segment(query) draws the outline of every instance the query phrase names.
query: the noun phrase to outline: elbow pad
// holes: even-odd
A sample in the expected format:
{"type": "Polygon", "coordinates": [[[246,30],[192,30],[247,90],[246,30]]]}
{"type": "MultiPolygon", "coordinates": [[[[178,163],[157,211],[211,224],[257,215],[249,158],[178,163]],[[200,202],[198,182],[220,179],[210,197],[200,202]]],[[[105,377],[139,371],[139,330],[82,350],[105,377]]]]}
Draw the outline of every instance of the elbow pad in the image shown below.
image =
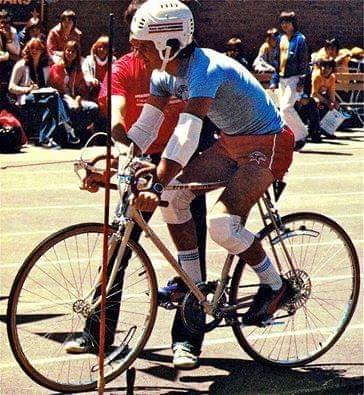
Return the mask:
{"type": "Polygon", "coordinates": [[[189,113],[181,113],[176,127],[162,155],[162,158],[173,160],[178,163],[184,168],[198,147],[202,126],[203,123],[201,119],[189,113]]]}
{"type": "Polygon", "coordinates": [[[140,149],[144,154],[157,137],[159,129],[164,121],[164,115],[162,111],[155,107],[147,103],[143,107],[142,111],[137,121],[133,125],[128,132],[127,135],[140,149]]]}

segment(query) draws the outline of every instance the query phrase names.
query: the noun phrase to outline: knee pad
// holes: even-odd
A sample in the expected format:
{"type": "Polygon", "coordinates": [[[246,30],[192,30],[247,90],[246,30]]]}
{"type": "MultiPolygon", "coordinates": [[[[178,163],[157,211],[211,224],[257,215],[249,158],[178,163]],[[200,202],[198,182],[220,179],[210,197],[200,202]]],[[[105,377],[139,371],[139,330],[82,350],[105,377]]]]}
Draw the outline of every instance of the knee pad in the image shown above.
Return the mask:
{"type": "MultiPolygon", "coordinates": [[[[168,224],[182,224],[190,220],[192,217],[190,209],[190,205],[192,201],[196,196],[193,192],[187,189],[167,190],[163,192],[161,196],[161,200],[165,200],[169,202],[168,207],[161,207],[161,210],[164,221],[168,224]]],[[[174,180],[168,185],[176,185],[181,184],[181,182],[174,180]]]]}
{"type": "Polygon", "coordinates": [[[254,234],[245,229],[242,225],[240,216],[227,214],[221,214],[217,216],[208,216],[208,226],[210,235],[213,241],[226,249],[231,254],[237,255],[248,249],[253,243],[255,238],[254,234]]]}

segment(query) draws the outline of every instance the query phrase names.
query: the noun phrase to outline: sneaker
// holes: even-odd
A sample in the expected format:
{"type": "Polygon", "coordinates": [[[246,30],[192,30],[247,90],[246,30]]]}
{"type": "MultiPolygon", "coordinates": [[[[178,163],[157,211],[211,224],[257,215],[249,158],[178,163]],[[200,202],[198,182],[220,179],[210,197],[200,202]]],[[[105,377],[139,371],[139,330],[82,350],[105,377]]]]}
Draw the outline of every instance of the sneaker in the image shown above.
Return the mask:
{"type": "Polygon", "coordinates": [[[76,136],[70,135],[69,133],[68,138],[68,143],[72,145],[76,145],[80,144],[80,139],[76,136]]]}
{"type": "Polygon", "coordinates": [[[41,146],[45,148],[54,149],[61,149],[61,146],[58,144],[57,144],[52,138],[48,140],[41,143],[41,146]]]}
{"type": "Polygon", "coordinates": [[[245,325],[260,325],[264,321],[270,319],[277,310],[286,303],[293,294],[293,290],[291,285],[287,279],[282,278],[283,283],[281,288],[275,291],[268,285],[264,284],[261,285],[257,293],[254,297],[253,301],[247,312],[243,315],[242,322],[245,325]]]}
{"type": "Polygon", "coordinates": [[[184,297],[188,289],[184,282],[180,277],[176,276],[168,281],[167,286],[158,289],[158,303],[177,302],[181,302],[184,297]]]}
{"type": "Polygon", "coordinates": [[[322,138],[321,138],[320,134],[316,133],[314,134],[312,134],[311,138],[311,142],[314,143],[320,143],[322,142],[322,138]]]}
{"type": "Polygon", "coordinates": [[[71,340],[65,343],[65,349],[67,353],[74,354],[94,353],[98,351],[96,345],[94,345],[89,337],[85,335],[82,335],[82,336],[73,340],[71,340]]]}
{"type": "Polygon", "coordinates": [[[173,356],[173,364],[175,368],[180,369],[191,369],[195,368],[198,364],[198,356],[193,353],[191,349],[191,346],[186,342],[184,343],[177,343],[173,348],[174,355],[173,356]]]}
{"type": "Polygon", "coordinates": [[[306,138],[299,140],[295,142],[294,151],[299,151],[303,148],[306,143],[306,138]]]}

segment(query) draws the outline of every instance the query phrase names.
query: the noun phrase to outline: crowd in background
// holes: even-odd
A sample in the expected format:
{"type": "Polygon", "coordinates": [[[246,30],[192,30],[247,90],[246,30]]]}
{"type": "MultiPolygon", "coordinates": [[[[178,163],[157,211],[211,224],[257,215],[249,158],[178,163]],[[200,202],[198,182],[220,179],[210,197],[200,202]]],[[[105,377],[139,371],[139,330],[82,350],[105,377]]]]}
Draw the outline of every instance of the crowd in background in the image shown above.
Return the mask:
{"type": "MultiPolygon", "coordinates": [[[[26,134],[36,136],[36,143],[46,148],[59,148],[63,146],[79,147],[93,132],[105,129],[104,114],[100,111],[98,103],[98,94],[107,70],[109,42],[107,36],[97,37],[85,59],[81,57],[82,33],[77,26],[77,19],[74,11],[65,9],[60,16],[59,23],[46,33],[39,18],[33,16],[18,33],[12,25],[11,15],[5,10],[0,10],[0,110],[9,108],[20,121],[26,134]]],[[[306,40],[303,34],[299,32],[296,15],[292,12],[283,12],[279,19],[279,29],[272,27],[267,30],[264,41],[260,47],[256,58],[250,65],[243,52],[243,41],[238,37],[232,37],[226,44],[226,55],[235,59],[251,71],[258,73],[271,73],[269,91],[278,93],[277,103],[286,122],[295,133],[297,149],[304,145],[308,137],[312,142],[320,142],[323,132],[320,128],[320,121],[326,112],[338,107],[335,98],[335,72],[348,72],[352,61],[362,65],[364,53],[363,49],[357,47],[350,49],[341,48],[336,38],[323,40],[323,47],[310,55],[306,40]]]]}

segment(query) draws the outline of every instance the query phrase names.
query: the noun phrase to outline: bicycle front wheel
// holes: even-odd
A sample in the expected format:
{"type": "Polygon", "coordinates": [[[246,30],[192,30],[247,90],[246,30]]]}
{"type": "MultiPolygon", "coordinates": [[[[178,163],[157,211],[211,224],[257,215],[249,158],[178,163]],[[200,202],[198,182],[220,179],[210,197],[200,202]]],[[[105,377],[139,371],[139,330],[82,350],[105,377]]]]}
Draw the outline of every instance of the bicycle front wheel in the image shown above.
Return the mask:
{"type": "MultiPolygon", "coordinates": [[[[69,341],[81,336],[85,328],[87,316],[92,325],[99,324],[99,306],[90,317],[88,310],[95,298],[96,281],[102,262],[103,224],[88,223],[71,226],[52,235],[38,245],[26,259],[16,277],[10,295],[8,307],[8,334],[12,351],[23,370],[38,384],[59,392],[76,392],[96,389],[98,376],[98,357],[97,352],[75,355],[68,354],[65,349],[65,344],[69,341]]],[[[139,245],[130,240],[128,246],[131,256],[127,266],[123,268],[122,288],[115,291],[113,287],[107,295],[106,310],[106,333],[111,325],[108,309],[117,309],[112,330],[114,335],[114,349],[127,342],[124,354],[104,367],[105,382],[110,381],[130,366],[145,346],[153,327],[156,318],[157,304],[157,284],[154,270],[148,257],[139,245]],[[119,298],[114,297],[119,292],[119,298]]],[[[110,241],[114,231],[110,227],[110,241]]]]}
{"type": "MultiPolygon", "coordinates": [[[[354,247],[349,237],[337,223],[323,215],[312,213],[296,213],[282,218],[280,233],[296,270],[295,274],[291,270],[274,227],[269,225],[259,233],[264,248],[273,263],[275,260],[269,240],[270,236],[282,268],[281,274],[292,283],[296,291],[292,300],[275,313],[272,324],[265,327],[234,325],[233,331],[241,347],[254,359],[262,363],[294,367],[303,365],[318,358],[331,348],[343,333],[353,315],[357,303],[360,284],[360,276],[358,258],[354,247]]],[[[249,265],[237,265],[233,276],[230,296],[232,305],[244,300],[251,300],[257,291],[260,282],[249,265]]],[[[240,309],[237,314],[243,314],[245,309],[240,309]]]]}

